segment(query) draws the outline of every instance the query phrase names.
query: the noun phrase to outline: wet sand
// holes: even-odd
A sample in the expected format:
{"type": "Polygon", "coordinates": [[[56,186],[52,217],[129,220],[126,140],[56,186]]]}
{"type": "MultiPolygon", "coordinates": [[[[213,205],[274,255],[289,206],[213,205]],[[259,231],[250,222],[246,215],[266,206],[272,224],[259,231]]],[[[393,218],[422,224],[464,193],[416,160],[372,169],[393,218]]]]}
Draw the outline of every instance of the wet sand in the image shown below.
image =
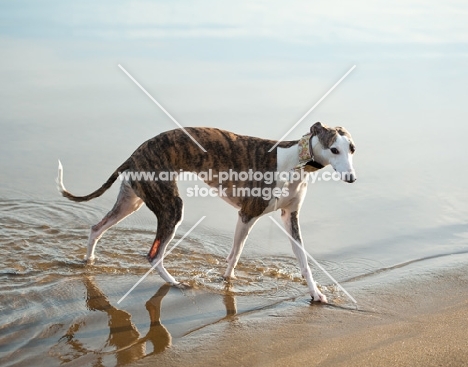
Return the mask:
{"type": "Polygon", "coordinates": [[[316,304],[309,306],[306,298],[291,301],[285,308],[270,308],[249,315],[235,316],[223,323],[218,323],[186,337],[158,356],[146,358],[134,364],[140,366],[162,365],[167,366],[185,365],[196,366],[359,366],[468,366],[468,360],[468,276],[462,268],[425,276],[407,277],[403,274],[400,280],[386,283],[377,277],[372,284],[356,283],[349,288],[361,302],[357,309],[351,304],[320,306],[316,304]]]}

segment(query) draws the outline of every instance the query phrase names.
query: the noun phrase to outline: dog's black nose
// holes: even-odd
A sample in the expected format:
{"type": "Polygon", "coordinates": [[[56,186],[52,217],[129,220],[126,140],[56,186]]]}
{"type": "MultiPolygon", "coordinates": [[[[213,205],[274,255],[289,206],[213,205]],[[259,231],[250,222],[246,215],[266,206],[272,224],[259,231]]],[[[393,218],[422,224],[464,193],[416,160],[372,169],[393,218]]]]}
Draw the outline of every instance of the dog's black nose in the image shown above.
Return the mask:
{"type": "Polygon", "coordinates": [[[353,183],[355,182],[357,178],[355,174],[351,174],[349,175],[348,175],[346,180],[344,180],[348,183],[353,183]]]}

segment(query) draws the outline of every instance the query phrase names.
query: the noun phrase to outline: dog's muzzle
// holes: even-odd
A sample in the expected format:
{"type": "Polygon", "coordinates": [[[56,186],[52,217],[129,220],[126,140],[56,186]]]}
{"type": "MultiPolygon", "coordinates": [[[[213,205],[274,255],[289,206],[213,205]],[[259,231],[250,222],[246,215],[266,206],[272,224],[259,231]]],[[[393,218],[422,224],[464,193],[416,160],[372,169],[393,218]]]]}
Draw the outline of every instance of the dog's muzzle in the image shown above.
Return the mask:
{"type": "Polygon", "coordinates": [[[346,174],[344,178],[344,181],[348,183],[352,183],[355,182],[357,178],[355,174],[353,173],[349,173],[351,174],[346,174]]]}

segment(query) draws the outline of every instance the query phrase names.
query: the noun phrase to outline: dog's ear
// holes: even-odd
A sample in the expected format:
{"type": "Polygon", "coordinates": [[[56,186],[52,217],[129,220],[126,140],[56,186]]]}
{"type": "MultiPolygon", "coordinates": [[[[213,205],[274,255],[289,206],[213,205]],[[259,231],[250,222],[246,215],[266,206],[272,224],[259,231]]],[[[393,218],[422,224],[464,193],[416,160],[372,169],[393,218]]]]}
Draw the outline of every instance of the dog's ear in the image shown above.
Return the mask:
{"type": "Polygon", "coordinates": [[[336,126],[338,127],[335,127],[335,129],[338,133],[339,134],[343,136],[344,135],[349,135],[349,132],[344,128],[340,126],[336,126]]]}
{"type": "Polygon", "coordinates": [[[338,131],[336,132],[342,136],[347,136],[350,140],[352,139],[350,133],[343,127],[337,126],[336,128],[335,126],[335,130],[338,131]]]}
{"type": "Polygon", "coordinates": [[[325,128],[323,124],[320,122],[316,122],[315,124],[311,126],[310,131],[312,135],[317,135],[325,128]]]}

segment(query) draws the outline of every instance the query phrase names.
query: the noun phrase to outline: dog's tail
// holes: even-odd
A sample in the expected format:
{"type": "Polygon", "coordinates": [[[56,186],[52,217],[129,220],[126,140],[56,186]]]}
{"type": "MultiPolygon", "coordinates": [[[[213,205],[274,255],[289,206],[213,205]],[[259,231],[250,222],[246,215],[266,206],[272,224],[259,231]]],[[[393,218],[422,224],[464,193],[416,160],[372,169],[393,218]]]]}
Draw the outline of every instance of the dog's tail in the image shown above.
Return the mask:
{"type": "Polygon", "coordinates": [[[56,180],[58,190],[62,195],[70,200],[77,202],[81,202],[88,201],[95,198],[100,196],[112,186],[119,176],[119,174],[129,168],[130,168],[129,161],[124,162],[121,166],[117,168],[104,184],[98,189],[90,194],[83,196],[75,196],[66,190],[63,183],[63,167],[59,159],[58,164],[58,176],[56,180]]]}

